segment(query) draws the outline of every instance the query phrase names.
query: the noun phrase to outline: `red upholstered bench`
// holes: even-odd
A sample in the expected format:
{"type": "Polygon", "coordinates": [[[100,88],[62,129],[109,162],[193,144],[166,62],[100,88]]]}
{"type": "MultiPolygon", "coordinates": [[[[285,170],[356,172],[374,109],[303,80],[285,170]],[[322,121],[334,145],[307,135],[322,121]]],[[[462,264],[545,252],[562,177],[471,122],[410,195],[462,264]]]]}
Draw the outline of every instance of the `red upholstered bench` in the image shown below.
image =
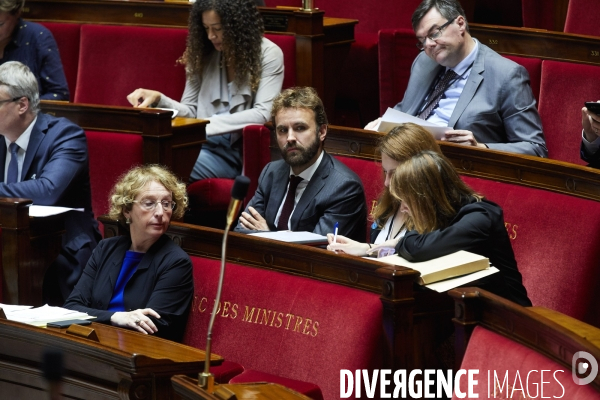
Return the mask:
{"type": "Polygon", "coordinates": [[[523,281],[534,306],[543,306],[600,327],[600,316],[598,312],[600,304],[597,290],[600,285],[600,205],[597,201],[588,200],[573,196],[524,186],[471,177],[463,177],[464,181],[475,190],[503,208],[506,227],[510,237],[519,269],[523,276],[523,281]]]}
{"type": "MultiPolygon", "coordinates": [[[[456,338],[457,362],[463,370],[478,370],[473,392],[480,398],[533,398],[600,399],[600,376],[587,385],[576,385],[572,376],[573,355],[583,350],[596,360],[600,360],[600,330],[571,319],[559,313],[542,308],[525,308],[477,288],[458,288],[449,292],[456,302],[456,338]]],[[[460,392],[467,393],[467,379],[460,380],[460,392]]],[[[574,358],[579,362],[588,360],[574,358]]]]}
{"type": "Polygon", "coordinates": [[[56,41],[59,50],[64,72],[66,77],[70,93],[70,101],[73,101],[76,89],[76,85],[78,69],[80,46],[80,34],[81,24],[49,22],[39,22],[50,30],[56,41]]]}
{"type": "Polygon", "coordinates": [[[177,60],[182,56],[186,45],[187,29],[175,28],[153,28],[129,26],[83,25],[81,29],[81,39],[79,65],[74,101],[78,103],[129,106],[126,96],[139,87],[157,90],[174,99],[180,99],[185,85],[185,69],[183,65],[177,64],[177,60]]]}
{"type": "MultiPolygon", "coordinates": [[[[382,320],[382,304],[378,295],[340,285],[263,269],[228,263],[220,307],[212,335],[213,351],[231,362],[241,364],[246,370],[231,382],[268,381],[282,384],[317,399],[322,398],[330,399],[339,398],[339,370],[373,368],[381,362],[383,337],[382,320]]],[[[205,348],[207,328],[216,293],[220,261],[193,256],[195,295],[183,343],[199,348],[205,348]]]]}

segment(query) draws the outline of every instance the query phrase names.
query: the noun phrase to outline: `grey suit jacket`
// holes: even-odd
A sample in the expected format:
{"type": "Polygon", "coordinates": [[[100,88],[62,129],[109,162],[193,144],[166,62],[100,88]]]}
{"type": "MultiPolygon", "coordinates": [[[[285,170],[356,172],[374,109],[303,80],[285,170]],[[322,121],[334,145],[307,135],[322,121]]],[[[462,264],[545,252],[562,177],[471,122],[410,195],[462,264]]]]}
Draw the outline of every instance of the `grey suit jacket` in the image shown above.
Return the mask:
{"type": "MultiPolygon", "coordinates": [[[[524,67],[502,56],[480,42],[478,53],[465,86],[448,123],[449,128],[471,130],[478,142],[484,143],[491,149],[547,157],[547,150],[542,130],[541,120],[536,107],[536,103],[529,84],[529,75],[524,67]]],[[[410,77],[404,99],[393,108],[412,115],[417,115],[435,79],[444,68],[428,57],[425,53],[421,52],[413,63],[410,77]]]]}
{"type": "MultiPolygon", "coordinates": [[[[342,163],[325,153],[320,165],[315,172],[295,208],[291,218],[291,231],[308,231],[324,235],[332,233],[335,222],[339,223],[338,233],[347,237],[364,242],[366,231],[366,204],[363,186],[359,177],[342,163]]],[[[265,218],[271,230],[277,230],[274,222],[279,208],[287,191],[290,167],[283,159],[267,164],[261,173],[257,190],[249,204],[265,218]]],[[[237,230],[244,230],[238,222],[237,230]]]]}

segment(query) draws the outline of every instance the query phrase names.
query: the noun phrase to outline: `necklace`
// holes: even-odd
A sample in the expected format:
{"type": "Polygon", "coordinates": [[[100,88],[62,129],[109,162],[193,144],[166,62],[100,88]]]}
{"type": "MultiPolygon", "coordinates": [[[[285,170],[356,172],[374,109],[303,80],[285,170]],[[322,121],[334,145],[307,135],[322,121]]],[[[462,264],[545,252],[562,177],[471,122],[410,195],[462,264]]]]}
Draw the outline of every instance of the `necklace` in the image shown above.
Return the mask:
{"type": "MultiPolygon", "coordinates": [[[[394,225],[394,221],[396,218],[398,214],[399,210],[394,215],[391,220],[389,230],[386,239],[386,241],[390,239],[391,233],[392,235],[394,225]]],[[[404,226],[404,222],[400,227],[399,229],[393,237],[394,240],[398,236],[402,230],[404,226]]]]}

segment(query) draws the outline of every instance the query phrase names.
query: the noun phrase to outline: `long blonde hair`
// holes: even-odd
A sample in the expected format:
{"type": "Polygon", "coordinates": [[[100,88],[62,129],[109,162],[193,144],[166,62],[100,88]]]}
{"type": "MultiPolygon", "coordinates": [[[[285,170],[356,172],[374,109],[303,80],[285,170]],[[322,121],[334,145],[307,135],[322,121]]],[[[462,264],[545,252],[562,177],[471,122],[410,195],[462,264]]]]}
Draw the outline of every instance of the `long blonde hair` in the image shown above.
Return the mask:
{"type": "Polygon", "coordinates": [[[403,202],[410,210],[411,217],[406,223],[409,230],[415,230],[420,233],[426,233],[447,227],[465,202],[473,200],[480,201],[483,197],[475,192],[463,182],[454,168],[444,156],[432,151],[423,151],[400,164],[396,169],[390,184],[390,193],[397,200],[403,202]]]}

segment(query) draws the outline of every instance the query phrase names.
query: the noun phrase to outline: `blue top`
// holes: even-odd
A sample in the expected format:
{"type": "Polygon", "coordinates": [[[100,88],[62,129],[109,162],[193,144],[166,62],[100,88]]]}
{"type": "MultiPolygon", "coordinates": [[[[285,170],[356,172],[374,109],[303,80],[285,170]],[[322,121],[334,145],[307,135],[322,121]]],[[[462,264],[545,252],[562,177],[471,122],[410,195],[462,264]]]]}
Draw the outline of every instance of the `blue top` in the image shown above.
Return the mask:
{"type": "Polygon", "coordinates": [[[3,57],[0,61],[0,64],[10,61],[18,61],[28,66],[37,79],[41,99],[54,100],[69,100],[69,91],[56,42],[50,31],[42,25],[32,22],[19,19],[13,35],[13,39],[5,48],[3,57]]]}
{"type": "Polygon", "coordinates": [[[119,275],[113,291],[113,295],[108,306],[108,311],[126,311],[124,306],[123,295],[124,290],[127,283],[135,272],[145,253],[141,253],[132,251],[127,251],[121,267],[119,275]]]}

